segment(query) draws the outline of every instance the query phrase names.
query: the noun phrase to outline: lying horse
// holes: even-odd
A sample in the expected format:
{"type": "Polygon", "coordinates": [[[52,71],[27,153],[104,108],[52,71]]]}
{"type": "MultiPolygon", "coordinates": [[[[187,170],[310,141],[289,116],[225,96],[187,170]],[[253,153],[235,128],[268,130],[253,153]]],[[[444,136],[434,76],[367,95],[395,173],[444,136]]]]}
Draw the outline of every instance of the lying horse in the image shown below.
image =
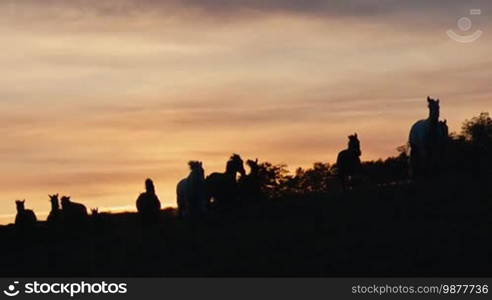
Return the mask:
{"type": "Polygon", "coordinates": [[[62,196],[61,201],[63,217],[64,225],[66,225],[68,229],[85,230],[88,224],[88,215],[86,207],[82,204],[74,202],[72,202],[69,196],[62,196]]]}
{"type": "Polygon", "coordinates": [[[29,230],[34,228],[37,222],[36,214],[32,211],[34,210],[26,209],[25,208],[25,200],[19,201],[21,200],[16,200],[15,203],[16,203],[17,213],[15,220],[15,227],[21,230],[29,230]]]}
{"type": "Polygon", "coordinates": [[[155,187],[153,181],[150,179],[146,179],[145,184],[146,192],[140,194],[136,201],[137,210],[140,216],[143,223],[147,225],[155,223],[158,221],[160,213],[161,205],[160,201],[155,192],[155,187]]]}

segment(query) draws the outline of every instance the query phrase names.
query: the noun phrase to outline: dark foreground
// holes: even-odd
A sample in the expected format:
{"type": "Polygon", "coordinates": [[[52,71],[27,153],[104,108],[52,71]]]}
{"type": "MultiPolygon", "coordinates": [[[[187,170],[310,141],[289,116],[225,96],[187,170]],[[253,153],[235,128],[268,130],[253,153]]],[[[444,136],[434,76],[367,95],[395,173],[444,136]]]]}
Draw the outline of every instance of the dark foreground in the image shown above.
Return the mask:
{"type": "Polygon", "coordinates": [[[421,182],[372,187],[360,187],[346,193],[337,192],[280,199],[246,205],[226,215],[213,214],[204,220],[193,222],[176,219],[174,210],[163,210],[161,225],[143,230],[135,213],[100,215],[82,235],[61,229],[55,232],[41,223],[34,233],[27,233],[22,236],[11,226],[0,226],[0,276],[270,276],[492,276],[492,181],[450,176],[444,178],[421,182]]]}

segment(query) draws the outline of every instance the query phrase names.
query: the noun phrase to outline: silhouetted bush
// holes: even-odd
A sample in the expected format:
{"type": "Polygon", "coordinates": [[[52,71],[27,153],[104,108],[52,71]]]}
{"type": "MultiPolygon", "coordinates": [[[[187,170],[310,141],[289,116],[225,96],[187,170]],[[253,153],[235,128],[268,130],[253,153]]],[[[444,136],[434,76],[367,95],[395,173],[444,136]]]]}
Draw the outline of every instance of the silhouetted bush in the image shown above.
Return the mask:
{"type": "Polygon", "coordinates": [[[369,179],[371,183],[376,183],[380,184],[385,183],[389,183],[403,180],[407,178],[408,176],[409,163],[408,162],[409,158],[408,154],[408,147],[405,145],[397,148],[397,151],[400,152],[398,156],[394,157],[390,157],[384,160],[380,159],[376,161],[369,161],[363,162],[363,169],[364,173],[369,179]]]}
{"type": "Polygon", "coordinates": [[[490,172],[492,167],[492,119],[488,113],[483,112],[478,116],[464,122],[462,126],[462,130],[461,134],[467,142],[471,144],[470,148],[471,156],[466,159],[471,159],[473,176],[482,176],[486,173],[490,172]]]}
{"type": "Polygon", "coordinates": [[[267,197],[272,198],[280,197],[285,191],[284,182],[289,172],[286,164],[279,164],[275,165],[269,162],[263,162],[259,164],[258,175],[262,191],[267,197]]]}

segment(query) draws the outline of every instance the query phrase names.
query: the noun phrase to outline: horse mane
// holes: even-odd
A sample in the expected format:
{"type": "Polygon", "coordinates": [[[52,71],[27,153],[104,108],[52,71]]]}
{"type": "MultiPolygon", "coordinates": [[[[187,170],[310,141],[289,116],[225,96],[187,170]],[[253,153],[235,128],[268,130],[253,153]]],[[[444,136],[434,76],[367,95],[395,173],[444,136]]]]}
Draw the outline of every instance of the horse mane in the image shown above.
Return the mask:
{"type": "Polygon", "coordinates": [[[230,158],[229,161],[231,161],[242,160],[239,154],[233,153],[230,158]]]}
{"type": "Polygon", "coordinates": [[[254,160],[252,160],[248,159],[246,163],[249,167],[250,168],[250,172],[253,173],[257,172],[259,169],[258,159],[254,160]]]}

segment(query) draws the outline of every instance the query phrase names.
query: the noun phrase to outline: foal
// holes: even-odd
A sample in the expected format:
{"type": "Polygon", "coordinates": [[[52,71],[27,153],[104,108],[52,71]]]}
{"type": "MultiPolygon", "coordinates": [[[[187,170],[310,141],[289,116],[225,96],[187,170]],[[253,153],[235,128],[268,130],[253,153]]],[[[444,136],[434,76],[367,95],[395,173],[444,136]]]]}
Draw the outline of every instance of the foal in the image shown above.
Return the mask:
{"type": "Polygon", "coordinates": [[[26,209],[25,208],[25,200],[19,201],[21,200],[16,200],[15,203],[16,203],[17,213],[15,220],[15,226],[20,229],[30,229],[34,228],[37,222],[36,214],[32,211],[34,210],[26,209]]]}

